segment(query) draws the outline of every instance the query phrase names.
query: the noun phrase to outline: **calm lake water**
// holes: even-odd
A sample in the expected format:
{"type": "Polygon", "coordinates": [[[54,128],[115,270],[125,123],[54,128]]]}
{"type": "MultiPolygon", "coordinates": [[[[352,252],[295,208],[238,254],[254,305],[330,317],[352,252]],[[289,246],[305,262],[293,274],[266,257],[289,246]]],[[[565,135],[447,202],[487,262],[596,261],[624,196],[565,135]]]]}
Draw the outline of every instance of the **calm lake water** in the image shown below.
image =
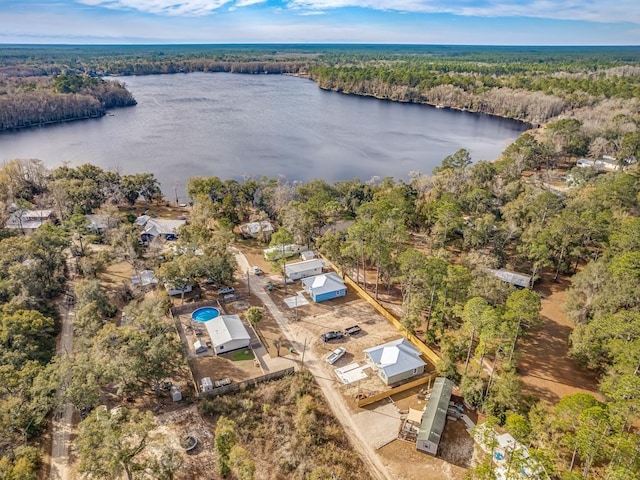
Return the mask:
{"type": "Polygon", "coordinates": [[[168,198],[174,198],[174,188],[182,194],[187,179],[194,176],[215,176],[240,180],[245,176],[283,176],[291,180],[322,178],[330,182],[355,178],[367,180],[375,176],[407,180],[410,171],[429,173],[447,156],[465,147],[475,161],[496,159],[502,150],[527,128],[523,123],[482,115],[418,105],[396,103],[323,91],[312,81],[281,75],[238,75],[223,73],[171,74],[121,78],[138,101],[138,106],[114,110],[113,114],[102,118],[0,134],[0,162],[16,158],[38,158],[49,167],[90,163],[122,173],[154,172],[168,198]]]}

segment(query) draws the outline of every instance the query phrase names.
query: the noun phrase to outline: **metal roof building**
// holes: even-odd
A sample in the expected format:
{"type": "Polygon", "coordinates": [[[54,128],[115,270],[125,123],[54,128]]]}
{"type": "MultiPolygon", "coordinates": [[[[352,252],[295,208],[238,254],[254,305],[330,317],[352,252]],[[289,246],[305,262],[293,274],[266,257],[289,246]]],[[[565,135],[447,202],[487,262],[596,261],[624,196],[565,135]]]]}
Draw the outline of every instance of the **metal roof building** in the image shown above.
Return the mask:
{"type": "Polygon", "coordinates": [[[329,273],[303,278],[301,282],[305,290],[316,303],[346,295],[346,287],[344,282],[340,276],[333,272],[329,273]]]}
{"type": "Polygon", "coordinates": [[[218,354],[249,347],[251,340],[249,335],[242,321],[238,315],[221,315],[204,323],[210,337],[214,351],[218,354]]]}
{"type": "Polygon", "coordinates": [[[310,260],[302,261],[285,265],[284,270],[286,277],[291,280],[298,280],[307,277],[321,274],[325,265],[323,260],[319,259],[312,259],[310,260]]]}
{"type": "Polygon", "coordinates": [[[436,455],[439,443],[444,430],[450,400],[453,386],[453,381],[443,377],[438,377],[435,381],[427,407],[426,407],[417,439],[416,448],[421,451],[436,455]]]}
{"type": "Polygon", "coordinates": [[[391,385],[423,373],[426,363],[420,358],[420,351],[415,348],[407,339],[403,338],[363,350],[367,363],[371,364],[376,371],[378,375],[387,385],[391,385]]]}
{"type": "Polygon", "coordinates": [[[501,280],[516,286],[524,288],[528,288],[530,284],[532,276],[511,271],[504,269],[488,269],[489,272],[501,280]]]}

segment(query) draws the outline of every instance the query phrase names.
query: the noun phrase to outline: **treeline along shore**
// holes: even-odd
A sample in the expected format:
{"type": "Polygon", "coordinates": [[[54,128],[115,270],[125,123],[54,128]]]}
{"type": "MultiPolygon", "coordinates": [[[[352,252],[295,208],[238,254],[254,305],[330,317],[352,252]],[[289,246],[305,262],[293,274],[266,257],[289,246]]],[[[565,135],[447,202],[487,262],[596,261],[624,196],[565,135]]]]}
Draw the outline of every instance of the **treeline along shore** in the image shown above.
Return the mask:
{"type": "Polygon", "coordinates": [[[355,46],[237,45],[217,46],[195,45],[171,46],[14,46],[0,48],[0,131],[104,115],[107,109],[135,105],[135,99],[120,82],[104,81],[102,77],[197,72],[223,72],[253,74],[291,74],[312,79],[322,89],[395,101],[417,103],[490,114],[522,121],[538,127],[560,117],[601,109],[610,111],[623,103],[636,111],[640,92],[640,54],[631,47],[486,47],[452,46],[355,46]]]}

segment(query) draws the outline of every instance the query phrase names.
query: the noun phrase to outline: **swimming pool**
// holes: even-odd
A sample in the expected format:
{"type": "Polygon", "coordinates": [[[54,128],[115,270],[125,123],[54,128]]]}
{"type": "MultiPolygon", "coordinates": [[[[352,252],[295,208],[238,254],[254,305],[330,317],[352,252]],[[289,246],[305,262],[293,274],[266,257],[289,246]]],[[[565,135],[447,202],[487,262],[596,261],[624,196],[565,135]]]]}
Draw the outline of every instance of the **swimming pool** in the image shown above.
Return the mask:
{"type": "Polygon", "coordinates": [[[191,315],[193,320],[200,322],[205,322],[211,320],[215,318],[220,314],[218,309],[211,307],[203,307],[195,310],[191,315]]]}

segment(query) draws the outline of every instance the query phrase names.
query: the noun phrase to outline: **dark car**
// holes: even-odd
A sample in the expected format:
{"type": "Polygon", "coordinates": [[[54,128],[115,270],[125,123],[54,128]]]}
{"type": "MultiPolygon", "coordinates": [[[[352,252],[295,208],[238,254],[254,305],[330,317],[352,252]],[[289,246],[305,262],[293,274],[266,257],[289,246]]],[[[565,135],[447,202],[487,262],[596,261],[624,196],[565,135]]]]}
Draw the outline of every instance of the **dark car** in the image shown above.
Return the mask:
{"type": "Polygon", "coordinates": [[[344,335],[343,332],[337,331],[330,331],[321,335],[321,339],[325,342],[332,340],[337,339],[343,338],[344,335]]]}

